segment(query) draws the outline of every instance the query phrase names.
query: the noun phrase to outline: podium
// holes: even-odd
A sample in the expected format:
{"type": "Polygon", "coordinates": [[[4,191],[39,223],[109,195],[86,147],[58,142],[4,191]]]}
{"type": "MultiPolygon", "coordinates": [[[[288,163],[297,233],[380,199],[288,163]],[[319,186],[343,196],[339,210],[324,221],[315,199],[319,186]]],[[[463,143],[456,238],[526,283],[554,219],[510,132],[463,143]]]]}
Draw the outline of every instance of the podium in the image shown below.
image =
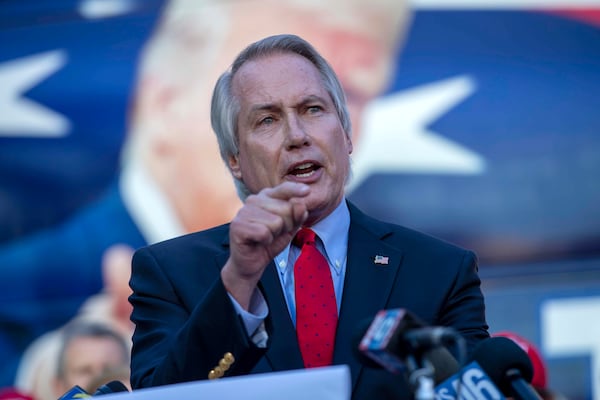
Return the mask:
{"type": "Polygon", "coordinates": [[[159,400],[182,399],[188,400],[195,399],[233,399],[256,400],[307,400],[349,400],[351,395],[351,381],[349,368],[345,365],[268,373],[243,376],[168,385],[151,388],[139,389],[134,391],[103,395],[103,400],[159,400]]]}

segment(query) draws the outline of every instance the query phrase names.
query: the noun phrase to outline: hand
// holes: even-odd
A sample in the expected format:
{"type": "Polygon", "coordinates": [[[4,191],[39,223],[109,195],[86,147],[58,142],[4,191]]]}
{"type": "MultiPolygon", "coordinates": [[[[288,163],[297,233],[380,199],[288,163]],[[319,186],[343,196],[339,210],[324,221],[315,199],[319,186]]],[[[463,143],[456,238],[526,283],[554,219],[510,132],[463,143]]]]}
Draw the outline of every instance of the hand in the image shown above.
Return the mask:
{"type": "Polygon", "coordinates": [[[232,221],[230,227],[230,256],[221,273],[222,280],[227,290],[238,302],[241,306],[247,309],[253,292],[265,269],[275,256],[282,251],[292,239],[309,215],[304,199],[309,193],[309,187],[303,184],[291,182],[285,182],[275,187],[262,189],[258,194],[248,196],[244,204],[232,221]]]}

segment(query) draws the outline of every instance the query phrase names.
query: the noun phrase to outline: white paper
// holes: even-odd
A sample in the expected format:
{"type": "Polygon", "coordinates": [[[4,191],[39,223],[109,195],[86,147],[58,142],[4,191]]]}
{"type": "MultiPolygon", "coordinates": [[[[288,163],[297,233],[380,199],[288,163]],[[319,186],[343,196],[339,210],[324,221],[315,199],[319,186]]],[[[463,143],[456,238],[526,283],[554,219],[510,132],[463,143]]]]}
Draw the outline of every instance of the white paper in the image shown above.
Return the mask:
{"type": "Polygon", "coordinates": [[[249,375],[240,377],[235,377],[176,384],[136,390],[131,392],[103,395],[103,400],[120,399],[139,400],[208,399],[272,400],[322,400],[349,400],[351,387],[350,372],[347,365],[249,375]]]}

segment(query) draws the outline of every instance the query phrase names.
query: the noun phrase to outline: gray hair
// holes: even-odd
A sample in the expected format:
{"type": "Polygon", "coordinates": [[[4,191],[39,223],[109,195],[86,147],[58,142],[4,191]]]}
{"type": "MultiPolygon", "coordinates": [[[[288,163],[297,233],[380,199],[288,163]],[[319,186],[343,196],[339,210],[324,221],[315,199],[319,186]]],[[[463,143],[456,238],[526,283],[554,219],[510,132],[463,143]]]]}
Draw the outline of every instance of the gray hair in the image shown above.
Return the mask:
{"type": "MultiPolygon", "coordinates": [[[[331,66],[314,48],[311,44],[296,35],[284,34],[268,37],[251,44],[238,55],[229,69],[220,76],[214,88],[211,105],[211,123],[218,141],[221,157],[229,169],[229,158],[239,154],[238,143],[237,121],[240,110],[239,99],[234,96],[232,90],[232,81],[235,74],[246,62],[254,60],[277,53],[293,53],[304,57],[314,65],[320,74],[325,89],[331,97],[342,126],[348,138],[351,139],[351,120],[347,107],[345,94],[337,76],[331,66]]],[[[239,196],[243,201],[250,193],[244,182],[234,177],[234,182],[239,196]]]]}

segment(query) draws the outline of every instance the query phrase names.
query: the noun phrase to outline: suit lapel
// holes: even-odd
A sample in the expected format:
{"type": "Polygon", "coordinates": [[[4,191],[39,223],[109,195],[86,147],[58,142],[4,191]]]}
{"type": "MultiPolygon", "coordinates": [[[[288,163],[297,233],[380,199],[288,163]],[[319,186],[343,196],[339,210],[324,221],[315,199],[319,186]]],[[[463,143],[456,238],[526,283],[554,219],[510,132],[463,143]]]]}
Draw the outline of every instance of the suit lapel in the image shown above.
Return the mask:
{"type": "MultiPolygon", "coordinates": [[[[303,368],[303,363],[297,341],[295,328],[290,318],[283,292],[274,262],[271,262],[266,268],[260,281],[259,286],[264,296],[269,308],[269,314],[265,321],[266,328],[269,333],[269,348],[265,356],[273,371],[278,371],[303,368]]],[[[224,266],[229,256],[229,236],[227,233],[221,243],[225,251],[217,256],[217,265],[224,266]]]]}
{"type": "Polygon", "coordinates": [[[400,249],[390,246],[382,240],[390,232],[384,225],[366,216],[349,204],[351,215],[351,222],[348,241],[347,267],[335,345],[334,358],[334,364],[348,364],[351,370],[353,389],[359,379],[363,367],[356,356],[358,336],[365,323],[371,320],[377,312],[386,307],[400,267],[402,257],[402,253],[400,249]],[[385,257],[376,264],[375,260],[376,256],[385,257]]]}
{"type": "Polygon", "coordinates": [[[296,332],[288,311],[286,302],[276,268],[275,264],[271,262],[264,272],[260,282],[265,297],[269,307],[269,316],[266,321],[267,327],[269,334],[269,349],[266,354],[267,359],[271,365],[274,371],[294,369],[298,369],[303,367],[303,363],[297,342],[296,332]]]}

